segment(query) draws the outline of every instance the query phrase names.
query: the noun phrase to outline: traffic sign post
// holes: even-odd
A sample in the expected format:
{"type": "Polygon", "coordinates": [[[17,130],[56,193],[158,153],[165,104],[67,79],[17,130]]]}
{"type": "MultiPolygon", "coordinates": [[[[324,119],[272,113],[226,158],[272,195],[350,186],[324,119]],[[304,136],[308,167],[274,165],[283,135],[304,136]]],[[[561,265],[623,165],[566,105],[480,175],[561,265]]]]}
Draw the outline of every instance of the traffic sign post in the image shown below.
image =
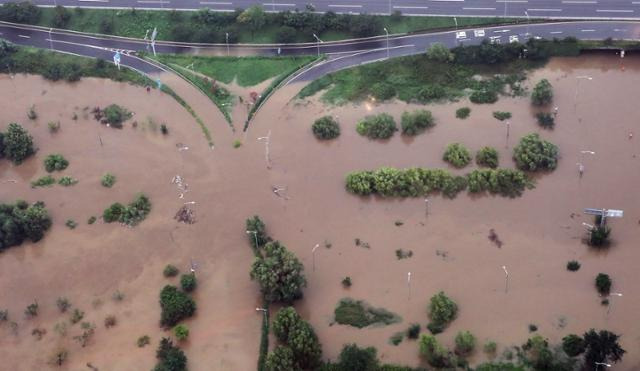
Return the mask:
{"type": "Polygon", "coordinates": [[[119,70],[120,68],[120,66],[121,56],[119,52],[116,52],[113,57],[114,64],[116,65],[119,70]]]}
{"type": "Polygon", "coordinates": [[[604,225],[607,217],[614,218],[622,218],[624,213],[623,210],[607,209],[585,208],[584,211],[585,214],[593,215],[597,215],[601,216],[601,225],[604,225]]]}

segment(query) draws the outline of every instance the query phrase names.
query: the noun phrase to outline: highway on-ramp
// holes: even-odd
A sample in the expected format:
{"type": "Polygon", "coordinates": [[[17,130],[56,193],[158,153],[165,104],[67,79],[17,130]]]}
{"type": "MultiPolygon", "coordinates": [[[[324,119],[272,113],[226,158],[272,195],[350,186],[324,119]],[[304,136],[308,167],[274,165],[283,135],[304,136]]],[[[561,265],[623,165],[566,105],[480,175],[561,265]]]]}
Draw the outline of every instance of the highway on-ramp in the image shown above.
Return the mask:
{"type": "MultiPolygon", "coordinates": [[[[314,11],[359,14],[363,13],[374,14],[389,14],[398,10],[406,15],[415,15],[424,16],[433,15],[494,17],[492,16],[517,17],[592,19],[640,19],[640,1],[632,0],[257,0],[91,0],[33,0],[34,5],[49,6],[61,5],[67,7],[108,8],[122,9],[127,8],[169,10],[173,9],[184,10],[195,10],[207,8],[217,11],[231,12],[237,9],[244,9],[252,5],[259,5],[270,12],[304,10],[310,5],[314,11]]],[[[10,1],[0,0],[0,4],[10,1]]]]}

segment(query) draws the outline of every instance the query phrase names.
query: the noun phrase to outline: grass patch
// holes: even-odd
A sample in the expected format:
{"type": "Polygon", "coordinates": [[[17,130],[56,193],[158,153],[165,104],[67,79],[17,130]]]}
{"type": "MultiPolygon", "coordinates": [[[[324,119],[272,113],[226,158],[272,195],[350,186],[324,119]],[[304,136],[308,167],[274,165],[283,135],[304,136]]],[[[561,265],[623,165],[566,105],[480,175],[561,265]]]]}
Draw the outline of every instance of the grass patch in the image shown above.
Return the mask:
{"type": "Polygon", "coordinates": [[[334,312],[336,322],[340,324],[354,326],[352,327],[362,328],[373,325],[388,325],[400,322],[401,318],[396,314],[389,311],[383,308],[376,308],[372,307],[365,302],[359,300],[357,301],[350,298],[345,298],[340,300],[334,312]]]}

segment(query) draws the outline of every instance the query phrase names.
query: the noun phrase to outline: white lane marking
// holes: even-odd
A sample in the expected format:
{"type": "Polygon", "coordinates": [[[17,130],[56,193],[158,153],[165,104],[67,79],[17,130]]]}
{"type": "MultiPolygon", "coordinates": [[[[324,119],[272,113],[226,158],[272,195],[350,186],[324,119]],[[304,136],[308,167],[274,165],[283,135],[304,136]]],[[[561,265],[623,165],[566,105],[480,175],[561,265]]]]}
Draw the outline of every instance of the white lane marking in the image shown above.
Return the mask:
{"type": "Polygon", "coordinates": [[[581,32],[595,32],[595,30],[593,29],[588,29],[584,30],[581,30],[581,32]]]}
{"type": "Polygon", "coordinates": [[[531,11],[548,12],[561,12],[562,10],[563,9],[558,9],[540,8],[530,8],[532,9],[527,9],[527,11],[531,11]]]}
{"type": "Polygon", "coordinates": [[[461,9],[466,10],[496,10],[496,8],[482,7],[464,7],[461,9]]]}
{"type": "Polygon", "coordinates": [[[110,1],[108,0],[77,0],[80,2],[94,2],[103,3],[107,3],[110,1]]]}
{"type": "Polygon", "coordinates": [[[199,3],[202,5],[232,5],[232,2],[223,2],[205,1],[200,1],[199,3]]]}
{"type": "Polygon", "coordinates": [[[24,35],[18,35],[18,37],[27,38],[28,39],[32,37],[25,35],[24,35]]]}
{"type": "Polygon", "coordinates": [[[613,29],[614,32],[622,32],[626,31],[626,29],[613,29]]]}
{"type": "Polygon", "coordinates": [[[608,9],[603,10],[597,9],[596,12],[609,13],[630,13],[635,12],[632,10],[606,10],[608,9]]]}
{"type": "Polygon", "coordinates": [[[429,1],[436,2],[464,2],[464,0],[431,0],[429,1]]]}
{"type": "Polygon", "coordinates": [[[497,33],[505,33],[511,31],[508,29],[504,30],[495,30],[492,32],[497,33]]]}
{"type": "Polygon", "coordinates": [[[137,3],[152,4],[167,4],[171,1],[167,0],[137,0],[137,3]]]}
{"type": "Polygon", "coordinates": [[[597,1],[581,0],[563,0],[565,1],[560,1],[564,4],[597,4],[597,1]]]}
{"type": "Polygon", "coordinates": [[[529,1],[525,0],[496,0],[497,3],[526,3],[529,1]]]}
{"type": "Polygon", "coordinates": [[[394,9],[428,9],[428,7],[424,6],[393,6],[394,9]]]}
{"type": "Polygon", "coordinates": [[[263,3],[263,6],[296,6],[296,4],[286,3],[263,3]]]}
{"type": "Polygon", "coordinates": [[[559,34],[563,33],[563,31],[550,31],[550,34],[559,34]]]}
{"type": "Polygon", "coordinates": [[[333,5],[331,4],[327,6],[329,7],[344,8],[361,8],[364,6],[360,5],[333,5]]]}

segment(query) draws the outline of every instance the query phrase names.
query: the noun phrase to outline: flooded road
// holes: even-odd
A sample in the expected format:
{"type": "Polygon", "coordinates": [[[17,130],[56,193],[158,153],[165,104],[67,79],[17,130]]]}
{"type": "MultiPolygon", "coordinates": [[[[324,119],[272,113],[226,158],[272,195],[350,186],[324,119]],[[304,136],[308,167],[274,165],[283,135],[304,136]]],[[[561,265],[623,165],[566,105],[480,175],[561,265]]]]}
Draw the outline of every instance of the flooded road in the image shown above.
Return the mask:
{"type": "MultiPolygon", "coordinates": [[[[428,106],[437,121],[436,127],[410,140],[397,134],[387,142],[372,141],[355,134],[356,120],[370,113],[389,112],[398,122],[403,111],[420,107],[401,103],[325,107],[317,101],[291,101],[301,86],[289,86],[275,94],[257,115],[247,133],[232,133],[221,115],[206,117],[217,147],[211,152],[193,118],[169,97],[126,85],[90,79],[74,85],[48,83],[38,77],[0,77],[0,128],[15,120],[30,130],[40,151],[19,168],[0,161],[0,181],[15,179],[18,183],[0,183],[0,200],[45,200],[55,222],[42,243],[13,248],[0,255],[0,308],[7,307],[20,329],[15,337],[5,325],[0,328],[0,356],[12,369],[40,370],[56,346],[66,346],[70,354],[68,369],[82,369],[88,361],[101,370],[151,369],[158,340],[167,334],[159,328],[158,292],[167,281],[161,271],[168,262],[187,270],[191,259],[198,263],[197,316],[187,322],[192,332],[184,347],[191,370],[254,370],[260,333],[259,292],[248,273],[252,258],[244,230],[244,220],[255,213],[264,219],[270,235],[280,240],[304,262],[309,285],[297,309],[312,323],[323,345],[323,357],[335,358],[345,342],[376,346],[383,361],[419,365],[417,342],[405,339],[398,347],[388,344],[390,336],[414,323],[427,324],[427,299],[442,289],[459,304],[459,316],[438,339],[449,348],[458,330],[471,330],[481,344],[494,339],[502,349],[527,341],[529,324],[537,324],[540,333],[556,344],[566,334],[606,328],[622,335],[621,344],[628,352],[617,370],[640,369],[640,324],[635,320],[640,303],[640,288],[635,284],[640,200],[633,194],[640,179],[640,152],[635,93],[640,82],[640,59],[625,58],[624,71],[616,57],[592,56],[585,58],[553,59],[545,69],[531,72],[530,83],[546,78],[553,84],[558,115],[554,131],[539,129],[528,98],[503,98],[494,105],[480,106],[463,102],[428,106]],[[426,216],[424,199],[361,199],[344,191],[344,175],[351,171],[390,166],[448,167],[441,159],[445,146],[456,140],[474,152],[485,145],[499,149],[501,166],[514,167],[510,152],[519,138],[532,131],[559,145],[561,158],[555,172],[538,176],[536,188],[515,199],[487,196],[471,197],[463,193],[453,200],[431,195],[426,216]],[[398,313],[404,321],[391,326],[361,330],[332,324],[333,307],[346,295],[398,313]],[[90,226],[85,221],[115,201],[128,202],[139,190],[149,194],[154,207],[148,218],[133,230],[100,222],[90,226]],[[600,254],[580,243],[588,217],[581,213],[584,207],[625,209],[625,218],[610,221],[614,246],[600,254]],[[83,349],[72,339],[81,329],[73,325],[64,339],[53,331],[54,324],[69,317],[58,313],[54,299],[65,295],[98,326],[92,344],[83,349]],[[71,162],[65,173],[81,180],[76,186],[31,189],[27,182],[44,174],[42,158],[59,151],[71,162]],[[82,107],[102,106],[119,103],[137,114],[121,131],[105,127],[82,115],[82,107]],[[342,127],[341,137],[329,143],[319,143],[309,130],[314,119],[327,114],[336,115],[342,127]],[[615,298],[608,316],[592,283],[600,271],[613,277],[613,291],[625,294],[615,298]],[[197,224],[179,225],[172,216],[186,201],[196,201],[197,224]],[[494,110],[512,112],[509,142],[503,123],[491,117],[494,110]],[[180,173],[191,189],[182,200],[170,178],[180,173]],[[271,131],[271,171],[266,168],[264,143],[256,140],[271,131]],[[100,187],[99,178],[107,170],[119,178],[112,190],[100,187]],[[21,312],[36,298],[42,313],[30,321],[21,312]],[[150,115],[154,122],[166,122],[171,134],[165,138],[147,122],[150,115]],[[468,120],[455,119],[455,110],[465,105],[473,108],[468,120]],[[116,314],[119,325],[108,330],[103,327],[104,316],[116,314]],[[30,335],[34,327],[45,327],[48,332],[40,342],[30,335]],[[152,345],[139,349],[135,344],[137,337],[148,334],[152,345]],[[46,122],[60,119],[61,131],[50,135],[46,122]],[[566,271],[566,262],[575,259],[583,265],[576,273],[566,271]],[[34,122],[26,119],[26,111],[32,103],[40,117],[34,122]],[[412,258],[397,260],[395,249],[413,250],[412,258]],[[504,244],[499,248],[487,238],[492,228],[504,244]],[[271,186],[286,187],[287,200],[272,193],[271,186]],[[122,303],[110,299],[116,289],[126,294],[122,303]],[[345,290],[339,282],[350,275],[354,286],[345,290]],[[315,254],[315,272],[311,268],[313,246],[325,244],[315,254]],[[68,218],[80,224],[72,231],[63,225],[68,218]],[[355,237],[370,243],[370,249],[355,246],[355,237]],[[584,177],[578,178],[577,162],[585,163],[584,177]],[[509,285],[506,293],[503,264],[509,269],[509,285]],[[244,145],[234,150],[230,141],[239,137],[244,145]],[[176,143],[187,143],[189,151],[178,152],[176,143]],[[597,155],[581,157],[581,150],[595,151],[597,155]],[[79,112],[77,122],[70,119],[73,112],[79,112]]],[[[477,350],[472,363],[484,361],[483,353],[477,350]]],[[[450,171],[466,174],[474,165],[450,171]]]]}

